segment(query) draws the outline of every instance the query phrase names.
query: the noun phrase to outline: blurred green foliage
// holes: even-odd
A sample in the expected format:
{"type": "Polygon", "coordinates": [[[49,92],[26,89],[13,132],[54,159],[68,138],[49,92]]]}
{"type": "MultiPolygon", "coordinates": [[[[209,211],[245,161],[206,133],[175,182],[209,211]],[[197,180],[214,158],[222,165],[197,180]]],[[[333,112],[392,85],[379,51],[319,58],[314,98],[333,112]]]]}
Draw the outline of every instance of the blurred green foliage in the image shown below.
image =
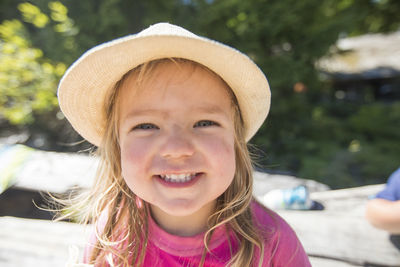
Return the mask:
{"type": "MultiPolygon", "coordinates": [[[[54,89],[59,79],[67,67],[62,63],[54,63],[44,58],[41,50],[37,48],[32,47],[27,37],[27,32],[23,24],[18,20],[6,20],[0,26],[0,115],[8,120],[13,124],[19,124],[32,123],[34,120],[33,112],[45,112],[54,109],[57,105],[57,100],[54,93],[54,89]]],[[[31,21],[44,27],[42,18],[37,22],[35,18],[30,17],[31,21]]]]}
{"type": "Polygon", "coordinates": [[[21,127],[36,123],[35,119],[39,113],[57,114],[56,89],[58,80],[70,64],[86,50],[99,43],[128,34],[137,32],[152,23],[167,21],[186,27],[197,33],[228,44],[244,52],[254,59],[266,74],[270,82],[272,93],[272,105],[269,118],[252,141],[265,154],[257,160],[269,170],[289,173],[321,181],[336,188],[383,182],[390,173],[400,165],[400,149],[399,144],[400,102],[382,103],[370,96],[358,102],[339,100],[334,97],[336,87],[321,79],[314,63],[329,52],[339,37],[356,35],[373,32],[386,32],[399,30],[400,1],[390,0],[359,1],[353,0],[245,0],[152,0],[142,1],[120,0],[67,0],[59,1],[33,0],[29,2],[5,0],[0,5],[0,116],[21,127]]]}
{"type": "Polygon", "coordinates": [[[396,169],[399,164],[400,138],[400,133],[397,129],[400,121],[400,102],[396,102],[389,105],[378,102],[358,107],[346,107],[348,103],[336,104],[334,109],[324,107],[321,115],[312,129],[313,134],[307,134],[298,141],[306,145],[299,148],[304,157],[301,163],[300,176],[314,178],[329,184],[334,187],[353,186],[383,182],[390,173],[396,169]],[[354,111],[340,118],[334,110],[342,107],[345,109],[354,111]]]}

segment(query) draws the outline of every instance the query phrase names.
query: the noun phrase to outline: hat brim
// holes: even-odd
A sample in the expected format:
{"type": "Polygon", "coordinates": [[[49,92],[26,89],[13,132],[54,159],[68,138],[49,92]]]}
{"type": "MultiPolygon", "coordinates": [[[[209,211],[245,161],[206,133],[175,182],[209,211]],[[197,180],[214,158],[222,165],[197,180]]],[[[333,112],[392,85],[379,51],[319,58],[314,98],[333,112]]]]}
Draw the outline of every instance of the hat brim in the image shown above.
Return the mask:
{"type": "Polygon", "coordinates": [[[58,93],[60,108],[75,130],[83,137],[96,146],[100,146],[104,134],[106,119],[104,110],[104,101],[108,93],[126,72],[148,61],[164,58],[183,58],[197,62],[207,67],[219,75],[230,87],[237,98],[242,117],[244,122],[246,142],[252,137],[262,124],[268,114],[270,106],[270,90],[266,77],[256,64],[245,55],[233,48],[206,38],[195,36],[159,35],[142,36],[130,35],[95,47],[84,54],[68,69],[59,84],[58,93]]]}

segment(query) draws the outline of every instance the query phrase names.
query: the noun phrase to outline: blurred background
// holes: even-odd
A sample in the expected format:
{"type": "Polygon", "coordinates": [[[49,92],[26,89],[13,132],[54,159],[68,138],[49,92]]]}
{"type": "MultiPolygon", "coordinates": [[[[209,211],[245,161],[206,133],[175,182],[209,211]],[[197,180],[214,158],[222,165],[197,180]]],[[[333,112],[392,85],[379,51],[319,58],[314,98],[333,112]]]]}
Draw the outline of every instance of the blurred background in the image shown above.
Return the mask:
{"type": "Polygon", "coordinates": [[[259,132],[251,141],[255,146],[259,168],[271,173],[286,174],[319,181],[335,189],[385,182],[390,173],[399,166],[400,157],[400,1],[394,0],[284,0],[148,0],[144,1],[122,0],[77,0],[59,1],[37,0],[30,1],[0,0],[0,144],[23,144],[40,150],[70,152],[86,150],[91,147],[70,126],[58,108],[56,93],[58,82],[69,65],[88,49],[102,42],[136,32],[156,22],[165,21],[183,26],[196,33],[230,45],[249,55],[262,69],[269,79],[272,92],[272,105],[270,115],[259,132]]]}

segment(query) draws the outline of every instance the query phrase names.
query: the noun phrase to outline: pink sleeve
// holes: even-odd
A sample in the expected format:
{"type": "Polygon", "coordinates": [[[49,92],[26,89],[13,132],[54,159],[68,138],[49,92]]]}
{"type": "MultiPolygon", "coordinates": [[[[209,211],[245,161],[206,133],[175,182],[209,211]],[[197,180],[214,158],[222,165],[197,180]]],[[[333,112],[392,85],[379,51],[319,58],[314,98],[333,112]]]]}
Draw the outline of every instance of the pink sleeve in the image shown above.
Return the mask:
{"type": "Polygon", "coordinates": [[[292,228],[276,213],[264,207],[260,204],[256,202],[253,202],[253,210],[256,222],[261,231],[265,233],[265,244],[263,266],[286,267],[311,267],[308,257],[304,250],[304,249],[292,228]]]}
{"type": "Polygon", "coordinates": [[[305,252],[303,247],[292,228],[280,217],[277,221],[279,222],[279,227],[274,241],[275,245],[274,251],[275,253],[272,258],[273,266],[280,267],[280,266],[291,267],[311,267],[307,254],[305,252]]]}

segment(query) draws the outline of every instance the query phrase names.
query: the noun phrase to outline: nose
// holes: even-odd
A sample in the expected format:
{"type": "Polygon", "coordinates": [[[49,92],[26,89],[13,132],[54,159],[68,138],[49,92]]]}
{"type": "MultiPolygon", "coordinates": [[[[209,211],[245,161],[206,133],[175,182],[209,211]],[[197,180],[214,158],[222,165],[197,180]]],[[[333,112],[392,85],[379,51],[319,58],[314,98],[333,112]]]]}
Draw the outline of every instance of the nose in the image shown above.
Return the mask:
{"type": "Polygon", "coordinates": [[[161,156],[165,158],[175,158],[173,159],[189,157],[194,154],[194,148],[190,134],[181,129],[174,129],[166,134],[165,140],[161,146],[160,151],[161,156]]]}

